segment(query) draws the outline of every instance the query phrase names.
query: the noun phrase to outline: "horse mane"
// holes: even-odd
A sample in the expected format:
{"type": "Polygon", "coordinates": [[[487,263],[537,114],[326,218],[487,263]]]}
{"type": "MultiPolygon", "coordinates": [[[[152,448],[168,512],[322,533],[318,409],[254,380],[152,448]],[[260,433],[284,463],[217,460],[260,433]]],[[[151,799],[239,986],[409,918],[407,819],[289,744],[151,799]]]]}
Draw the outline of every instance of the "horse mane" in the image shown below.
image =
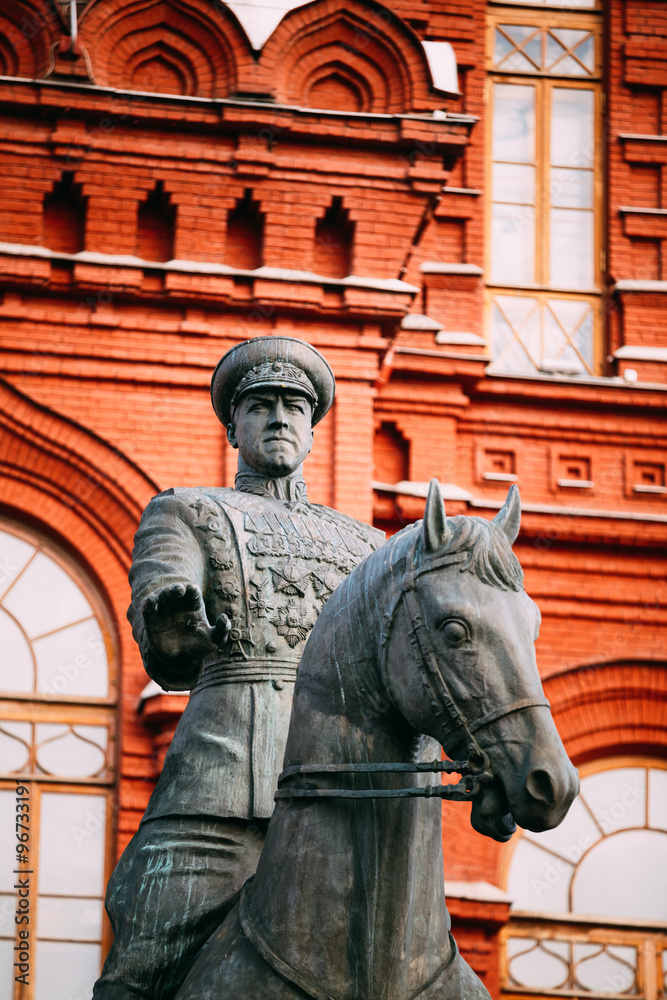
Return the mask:
{"type": "Polygon", "coordinates": [[[523,570],[513,551],[509,540],[502,529],[491,521],[482,518],[459,515],[447,519],[447,536],[443,548],[437,555],[456,554],[468,554],[459,572],[470,572],[475,574],[479,580],[498,589],[520,591],[523,587],[523,570]]]}
{"type": "MultiPolygon", "coordinates": [[[[357,616],[364,607],[371,620],[381,623],[382,644],[387,641],[387,629],[393,617],[393,609],[400,597],[402,583],[405,573],[411,568],[426,567],[431,557],[423,551],[421,526],[423,522],[419,521],[403,528],[358,565],[336,590],[326,603],[321,617],[336,617],[342,612],[349,613],[353,607],[357,616]]],[[[434,556],[460,555],[459,572],[471,572],[482,582],[497,589],[519,591],[523,589],[523,571],[503,530],[492,521],[477,517],[458,515],[446,519],[447,531],[443,546],[434,556]]],[[[356,656],[361,654],[358,646],[356,656]]]]}

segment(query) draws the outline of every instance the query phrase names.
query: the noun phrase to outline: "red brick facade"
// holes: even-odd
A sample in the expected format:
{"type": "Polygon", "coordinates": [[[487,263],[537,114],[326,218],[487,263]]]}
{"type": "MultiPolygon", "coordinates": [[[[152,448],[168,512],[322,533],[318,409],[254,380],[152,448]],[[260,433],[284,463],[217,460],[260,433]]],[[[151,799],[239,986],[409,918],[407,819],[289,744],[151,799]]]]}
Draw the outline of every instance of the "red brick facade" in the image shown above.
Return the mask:
{"type": "MultiPolygon", "coordinates": [[[[288,12],[258,53],[231,8],[217,0],[92,0],[79,3],[78,38],[72,41],[63,6],[46,0],[0,0],[0,343],[1,501],[6,511],[59,541],[99,584],[114,624],[121,706],[117,852],[129,840],[145,807],[177,705],[158,698],[140,716],[138,698],[147,680],[125,619],[132,537],[142,508],[153,493],[173,485],[232,484],[236,458],[210,408],[208,385],[214,363],[233,343],[252,336],[281,333],[306,339],[325,353],[337,376],[336,406],[320,426],[306,470],[312,498],[393,531],[423,513],[423,483],[440,478],[449,512],[493,516],[512,481],[519,483],[525,513],[516,550],[544,619],[537,656],[558,726],[575,763],[618,753],[664,755],[667,708],[662,645],[667,614],[667,434],[664,415],[667,387],[667,14],[659,0],[609,0],[604,9],[606,111],[602,131],[604,214],[603,377],[490,374],[484,341],[486,176],[485,27],[489,3],[318,0],[288,12]],[[459,68],[460,96],[436,90],[422,42],[451,42],[459,68]]],[[[452,907],[463,949],[498,995],[497,930],[507,918],[507,906],[458,901],[452,907]]],[[[443,814],[460,839],[445,855],[447,878],[500,884],[504,850],[461,823],[462,806],[450,805],[443,814]]]]}

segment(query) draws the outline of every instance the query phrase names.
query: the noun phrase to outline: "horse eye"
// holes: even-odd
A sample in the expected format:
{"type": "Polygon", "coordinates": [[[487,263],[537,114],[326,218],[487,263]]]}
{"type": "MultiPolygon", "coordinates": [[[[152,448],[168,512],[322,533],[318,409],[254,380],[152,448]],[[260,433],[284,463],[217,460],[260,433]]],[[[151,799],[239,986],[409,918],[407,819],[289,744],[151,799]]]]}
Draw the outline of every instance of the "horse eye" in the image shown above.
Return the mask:
{"type": "Polygon", "coordinates": [[[468,632],[463,623],[457,620],[447,620],[441,627],[444,635],[448,642],[456,644],[460,643],[468,638],[468,632]]]}

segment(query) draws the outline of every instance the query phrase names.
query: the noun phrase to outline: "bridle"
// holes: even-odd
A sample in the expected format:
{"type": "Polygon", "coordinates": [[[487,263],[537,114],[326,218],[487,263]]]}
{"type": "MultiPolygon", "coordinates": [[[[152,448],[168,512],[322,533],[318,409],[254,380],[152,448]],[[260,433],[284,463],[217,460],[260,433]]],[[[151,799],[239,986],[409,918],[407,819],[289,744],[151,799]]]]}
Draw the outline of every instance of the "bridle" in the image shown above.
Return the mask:
{"type": "Polygon", "coordinates": [[[391,611],[387,614],[383,640],[382,673],[387,684],[386,657],[393,621],[403,601],[411,621],[410,638],[418,653],[436,717],[446,717],[463,736],[459,743],[466,742],[468,755],[467,760],[408,763],[312,764],[294,765],[284,769],[279,778],[275,799],[304,798],[342,798],[353,799],[430,797],[458,801],[471,801],[484,783],[493,780],[488,756],[478,743],[475,734],[491,723],[515,712],[532,707],[551,707],[546,698],[531,697],[520,699],[487,713],[474,721],[467,720],[452,697],[426,628],[418,581],[426,574],[463,561],[466,553],[453,553],[429,559],[423,566],[415,569],[413,548],[412,565],[404,575],[398,596],[391,611]],[[402,773],[459,773],[463,778],[456,784],[383,789],[281,788],[282,783],[291,777],[321,774],[402,773]]]}

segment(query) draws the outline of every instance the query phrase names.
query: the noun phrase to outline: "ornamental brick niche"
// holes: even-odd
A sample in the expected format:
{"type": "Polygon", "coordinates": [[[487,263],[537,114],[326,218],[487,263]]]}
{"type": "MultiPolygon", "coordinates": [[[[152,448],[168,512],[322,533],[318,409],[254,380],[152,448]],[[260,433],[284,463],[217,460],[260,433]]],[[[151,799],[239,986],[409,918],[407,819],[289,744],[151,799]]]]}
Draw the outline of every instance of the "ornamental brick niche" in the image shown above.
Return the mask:
{"type": "Polygon", "coordinates": [[[55,183],[51,192],[46,195],[44,200],[43,245],[55,251],[74,254],[84,249],[85,212],[86,200],[82,197],[80,185],[75,184],[72,172],[64,172],[60,181],[55,183]]]}
{"type": "Polygon", "coordinates": [[[58,36],[59,20],[49,4],[40,0],[12,0],[14,2],[5,4],[0,12],[0,75],[33,78],[43,77],[46,73],[49,65],[49,49],[58,36]]]}
{"type": "Polygon", "coordinates": [[[285,16],[265,45],[260,58],[260,74],[268,89],[273,88],[276,99],[282,103],[351,112],[401,113],[431,106],[429,71],[421,44],[407,24],[383,5],[352,0],[317,0],[317,2],[297,8],[285,16]]]}
{"type": "Polygon", "coordinates": [[[251,60],[249,44],[233,14],[222,4],[213,5],[204,0],[93,0],[81,17],[80,40],[89,53],[96,83],[122,89],[213,98],[227,96],[236,89],[239,61],[251,60]]]}

